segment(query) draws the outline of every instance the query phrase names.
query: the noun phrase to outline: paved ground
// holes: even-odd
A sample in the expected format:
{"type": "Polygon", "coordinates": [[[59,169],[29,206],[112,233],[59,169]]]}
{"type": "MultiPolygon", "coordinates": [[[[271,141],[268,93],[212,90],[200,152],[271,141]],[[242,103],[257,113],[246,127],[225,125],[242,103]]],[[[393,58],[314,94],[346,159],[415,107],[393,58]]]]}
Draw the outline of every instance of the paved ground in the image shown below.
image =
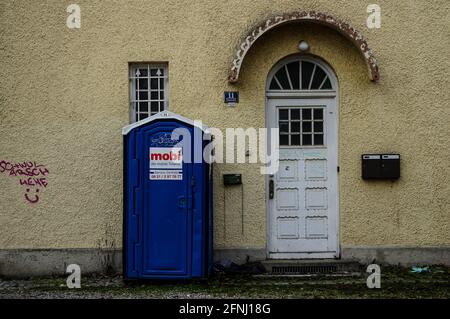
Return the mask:
{"type": "Polygon", "coordinates": [[[144,283],[124,284],[120,276],[107,277],[91,276],[81,278],[82,289],[68,289],[66,285],[66,278],[34,278],[26,280],[0,280],[0,299],[13,298],[158,298],[307,298],[450,298],[450,267],[431,267],[431,272],[417,274],[411,273],[409,269],[394,267],[382,267],[381,289],[368,289],[366,285],[366,273],[354,273],[343,276],[266,277],[256,276],[216,275],[208,281],[200,281],[184,283],[144,283]]]}

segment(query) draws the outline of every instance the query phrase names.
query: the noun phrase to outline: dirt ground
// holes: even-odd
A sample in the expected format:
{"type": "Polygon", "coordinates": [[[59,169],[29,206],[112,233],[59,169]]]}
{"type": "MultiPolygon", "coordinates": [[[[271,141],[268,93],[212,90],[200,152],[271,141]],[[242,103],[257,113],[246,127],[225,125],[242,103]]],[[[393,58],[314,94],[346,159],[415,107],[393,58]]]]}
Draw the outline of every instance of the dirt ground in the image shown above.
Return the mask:
{"type": "Polygon", "coordinates": [[[366,283],[367,273],[355,273],[343,275],[309,276],[290,277],[250,276],[223,274],[217,274],[208,280],[188,282],[148,282],[124,283],[120,276],[85,276],[81,278],[81,289],[69,289],[66,285],[66,277],[52,278],[0,279],[0,299],[18,298],[23,299],[47,298],[70,299],[76,298],[103,299],[117,298],[132,299],[140,298],[147,299],[159,298],[164,299],[186,298],[190,299],[209,298],[334,298],[450,298],[450,267],[436,266],[430,267],[431,271],[426,273],[412,273],[410,268],[390,267],[382,267],[381,274],[381,289],[368,289],[366,283]]]}

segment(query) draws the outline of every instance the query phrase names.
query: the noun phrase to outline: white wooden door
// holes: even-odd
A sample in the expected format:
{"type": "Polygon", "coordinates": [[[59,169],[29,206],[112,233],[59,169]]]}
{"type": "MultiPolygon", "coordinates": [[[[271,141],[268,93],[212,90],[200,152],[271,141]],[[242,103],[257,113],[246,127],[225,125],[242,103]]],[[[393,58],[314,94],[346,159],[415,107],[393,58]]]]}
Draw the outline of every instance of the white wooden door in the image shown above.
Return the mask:
{"type": "Polygon", "coordinates": [[[268,207],[269,233],[268,248],[269,258],[297,259],[304,258],[337,258],[339,254],[338,233],[338,180],[337,147],[338,143],[336,98],[304,99],[287,99],[268,99],[267,122],[270,127],[278,127],[280,131],[280,153],[279,169],[277,173],[268,177],[268,207]]]}

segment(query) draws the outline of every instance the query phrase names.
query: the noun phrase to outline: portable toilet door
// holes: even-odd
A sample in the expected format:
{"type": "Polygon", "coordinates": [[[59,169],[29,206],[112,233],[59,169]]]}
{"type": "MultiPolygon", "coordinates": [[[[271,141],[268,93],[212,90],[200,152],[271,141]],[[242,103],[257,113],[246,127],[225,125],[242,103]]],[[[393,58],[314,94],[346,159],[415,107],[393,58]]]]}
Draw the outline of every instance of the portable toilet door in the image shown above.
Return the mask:
{"type": "Polygon", "coordinates": [[[205,134],[205,127],[196,126],[194,122],[168,111],[164,111],[146,119],[123,128],[124,142],[124,182],[124,279],[186,279],[207,276],[211,250],[211,238],[208,233],[210,225],[210,205],[205,196],[210,197],[208,172],[204,159],[199,163],[182,160],[193,154],[194,142],[199,142],[203,151],[203,134],[205,134]],[[172,134],[176,128],[188,134],[176,136],[172,134]],[[202,137],[200,141],[193,141],[197,133],[202,137]]]}

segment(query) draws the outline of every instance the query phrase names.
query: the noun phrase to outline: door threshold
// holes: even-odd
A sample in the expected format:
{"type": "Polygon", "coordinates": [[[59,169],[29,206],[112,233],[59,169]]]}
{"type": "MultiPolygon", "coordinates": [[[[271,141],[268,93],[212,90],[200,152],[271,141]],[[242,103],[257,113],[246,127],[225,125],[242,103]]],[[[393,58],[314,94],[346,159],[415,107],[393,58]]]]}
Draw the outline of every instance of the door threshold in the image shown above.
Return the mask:
{"type": "Polygon", "coordinates": [[[335,252],[316,252],[314,253],[269,253],[268,255],[268,259],[273,260],[316,260],[327,259],[331,260],[338,259],[339,255],[335,252]]]}

